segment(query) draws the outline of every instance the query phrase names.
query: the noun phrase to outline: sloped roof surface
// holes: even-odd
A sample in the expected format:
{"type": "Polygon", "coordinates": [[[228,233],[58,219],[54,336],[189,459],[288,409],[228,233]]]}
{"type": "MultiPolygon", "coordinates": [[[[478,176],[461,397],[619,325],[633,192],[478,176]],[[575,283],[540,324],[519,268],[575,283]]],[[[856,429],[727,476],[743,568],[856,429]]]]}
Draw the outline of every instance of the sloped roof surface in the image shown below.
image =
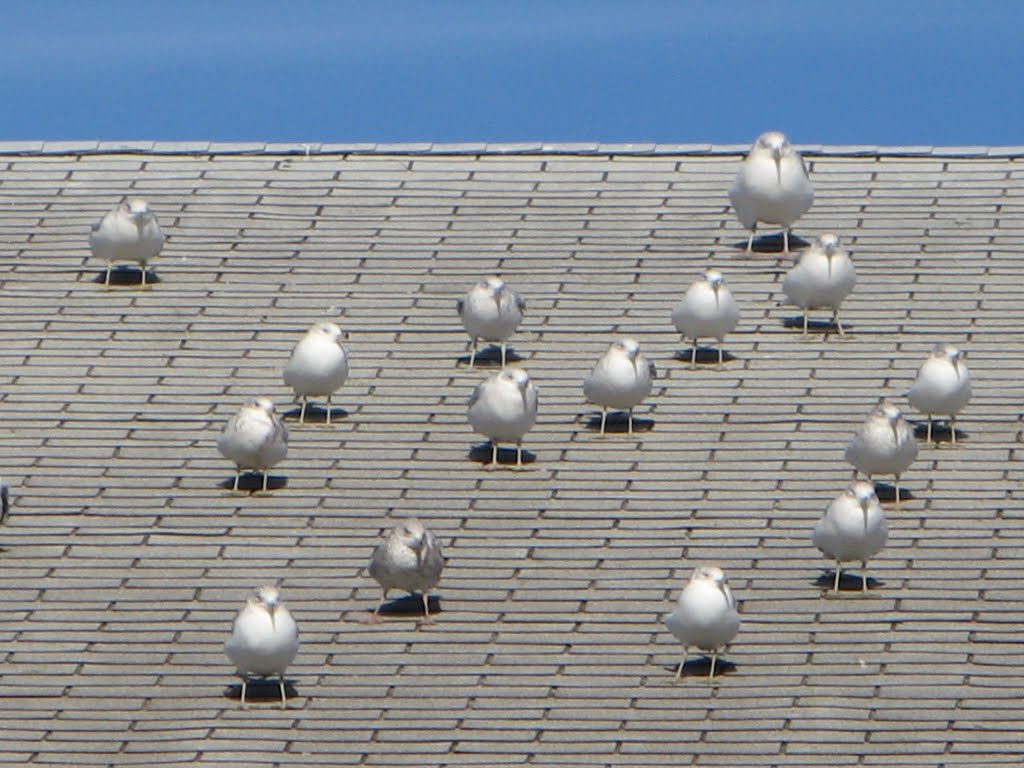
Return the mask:
{"type": "Polygon", "coordinates": [[[833,230],[852,248],[860,283],[844,309],[849,335],[801,334],[783,323],[797,312],[779,303],[785,264],[774,251],[742,256],[746,238],[725,197],[741,155],[716,148],[544,147],[379,148],[367,153],[259,146],[0,146],[0,378],[0,469],[12,488],[14,511],[0,533],[3,600],[0,604],[0,762],[13,765],[844,766],[1018,765],[1023,727],[1020,578],[1024,544],[1019,445],[1024,326],[1024,171],[1015,151],[819,147],[807,155],[818,198],[794,232],[806,239],[833,230]],[[873,589],[830,596],[822,585],[828,565],[808,541],[812,524],[851,477],[842,452],[852,432],[882,393],[901,403],[919,364],[937,340],[964,348],[976,384],[958,448],[925,446],[903,480],[913,499],[888,505],[890,545],[869,567],[873,589]],[[512,344],[540,391],[540,421],[524,442],[533,460],[524,471],[482,468],[464,412],[469,392],[494,365],[468,371],[455,302],[478,278],[500,273],[528,302],[527,318],[512,344]],[[265,702],[240,711],[222,644],[248,589],[277,581],[303,632],[287,712],[265,702]],[[375,627],[358,623],[380,596],[365,567],[383,527],[412,514],[429,522],[449,557],[434,625],[397,617],[375,627]],[[660,621],[696,563],[722,565],[742,606],[744,623],[722,675],[709,685],[696,661],[680,682],[672,676],[682,650],[660,621]],[[333,426],[298,426],[279,372],[295,341],[313,321],[332,318],[350,333],[351,379],[334,399],[348,414],[333,426]],[[269,395],[290,415],[290,455],[274,474],[287,483],[265,496],[233,495],[223,487],[233,470],[215,449],[215,437],[244,398],[269,395]],[[126,194],[148,199],[168,237],[155,288],[105,288],[87,246],[89,227],[126,194]],[[595,434],[580,382],[610,341],[628,333],[660,368],[654,395],[637,413],[651,424],[636,436],[595,434]],[[744,310],[723,370],[704,363],[691,372],[668,316],[689,283],[711,264],[721,268],[744,310]]]}

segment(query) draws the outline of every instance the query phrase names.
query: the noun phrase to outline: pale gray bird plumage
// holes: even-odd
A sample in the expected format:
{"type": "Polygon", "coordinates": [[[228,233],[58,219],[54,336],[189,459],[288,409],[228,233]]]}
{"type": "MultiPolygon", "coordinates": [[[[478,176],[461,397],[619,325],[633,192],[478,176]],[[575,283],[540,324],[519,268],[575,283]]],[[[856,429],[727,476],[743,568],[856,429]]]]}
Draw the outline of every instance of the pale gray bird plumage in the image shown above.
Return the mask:
{"type": "Polygon", "coordinates": [[[609,408],[628,412],[628,433],[633,434],[633,409],[651,394],[656,367],[640,353],[640,345],[634,338],[623,338],[612,343],[585,380],[583,386],[586,400],[602,407],[600,433],[604,434],[609,408]]]}
{"type": "Polygon", "coordinates": [[[698,339],[709,337],[716,339],[718,343],[719,367],[723,362],[723,344],[726,335],[735,329],[740,319],[739,305],[726,285],[722,273],[716,269],[708,269],[703,277],[690,285],[681,301],[672,311],[672,320],[677,330],[685,339],[693,339],[691,368],[696,366],[698,339]]]}
{"type": "Polygon", "coordinates": [[[295,346],[283,371],[283,381],[294,390],[296,397],[301,398],[301,406],[299,423],[303,425],[309,397],[326,397],[326,423],[331,424],[331,397],[345,382],[349,373],[348,356],[343,344],[343,330],[333,322],[318,322],[312,326],[295,346]]]}
{"type": "Polygon", "coordinates": [[[716,566],[698,566],[680,593],[675,610],[664,619],[666,625],[674,636],[684,644],[684,653],[676,672],[676,679],[680,677],[691,646],[712,654],[712,659],[709,679],[713,677],[719,649],[730,643],[738,632],[741,623],[737,602],[728,585],[724,572],[716,566]]]}
{"type": "Polygon", "coordinates": [[[870,479],[877,474],[895,476],[896,502],[900,501],[899,482],[900,477],[916,458],[918,453],[918,446],[911,429],[898,408],[883,397],[858,429],[846,449],[845,458],[854,468],[854,477],[858,471],[870,479]]]}
{"type": "Polygon", "coordinates": [[[907,395],[908,400],[912,407],[926,415],[928,420],[926,441],[931,442],[933,416],[944,416],[948,417],[952,443],[956,444],[955,418],[968,403],[972,393],[971,376],[961,351],[953,344],[941,343],[935,346],[918,371],[916,378],[907,395]]]}
{"type": "Polygon", "coordinates": [[[522,467],[522,439],[535,423],[538,409],[538,390],[533,384],[524,370],[517,368],[509,368],[493,374],[474,388],[469,401],[467,415],[473,429],[490,440],[492,449],[491,464],[497,464],[499,443],[515,443],[517,452],[517,467],[522,467]]]}
{"type": "Polygon", "coordinates": [[[820,236],[812,246],[802,253],[797,264],[787,274],[783,283],[783,290],[789,303],[803,309],[803,333],[807,336],[809,311],[813,309],[826,308],[833,310],[833,320],[841,336],[845,333],[839,317],[839,310],[844,300],[852,293],[857,281],[855,266],[837,235],[829,233],[820,236]]]}
{"type": "Polygon", "coordinates": [[[883,550],[887,540],[887,526],[885,516],[876,494],[872,483],[858,480],[834,499],[814,528],[811,541],[828,558],[835,562],[835,575],[834,590],[838,592],[841,575],[841,567],[843,562],[860,561],[864,570],[862,574],[862,591],[867,591],[867,560],[883,550]]]}
{"type": "Polygon", "coordinates": [[[165,239],[154,214],[144,200],[133,199],[122,202],[102,217],[99,223],[93,226],[89,241],[93,257],[107,261],[105,285],[109,286],[111,271],[114,264],[127,262],[139,264],[142,273],[141,284],[145,287],[147,266],[162,250],[165,239]]]}
{"type": "Polygon", "coordinates": [[[237,466],[233,490],[237,491],[240,477],[243,471],[250,470],[262,473],[263,489],[266,493],[268,481],[267,470],[282,461],[287,453],[288,430],[275,412],[274,405],[268,398],[258,397],[245,402],[237,413],[230,418],[217,441],[217,447],[222,454],[237,466]]]}
{"type": "Polygon", "coordinates": [[[471,338],[472,350],[468,367],[473,367],[478,350],[479,340],[500,345],[502,366],[506,366],[507,341],[517,330],[523,319],[526,307],[526,301],[498,277],[494,276],[480,282],[473,286],[463,299],[457,300],[457,309],[465,329],[471,338]]]}
{"type": "Polygon", "coordinates": [[[287,707],[284,674],[296,656],[299,648],[299,634],[297,625],[288,609],[281,600],[279,590],[273,586],[260,586],[250,595],[234,620],[231,635],[224,645],[225,654],[236,667],[238,675],[242,678],[241,703],[245,708],[247,684],[250,679],[277,677],[280,691],[282,709],[287,707]]]}
{"type": "Polygon", "coordinates": [[[375,548],[369,564],[369,575],[376,580],[383,590],[382,600],[370,619],[376,620],[390,590],[396,587],[412,594],[421,593],[425,619],[430,620],[429,593],[440,581],[444,563],[442,549],[433,535],[420,520],[412,518],[400,522],[390,531],[384,541],[375,548]]]}

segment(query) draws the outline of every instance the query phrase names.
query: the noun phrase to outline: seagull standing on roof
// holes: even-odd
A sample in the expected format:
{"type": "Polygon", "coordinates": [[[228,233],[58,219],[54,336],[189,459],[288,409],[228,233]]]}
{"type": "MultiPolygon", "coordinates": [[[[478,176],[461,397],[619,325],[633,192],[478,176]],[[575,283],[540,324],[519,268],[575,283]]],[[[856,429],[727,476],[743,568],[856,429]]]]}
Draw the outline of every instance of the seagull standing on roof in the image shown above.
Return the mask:
{"type": "Polygon", "coordinates": [[[933,415],[948,416],[952,443],[956,444],[955,417],[967,404],[971,396],[971,379],[969,370],[962,360],[962,352],[952,344],[941,343],[936,345],[919,370],[916,378],[907,395],[910,405],[928,416],[927,441],[931,443],[933,415]]]}
{"type": "Polygon", "coordinates": [[[698,340],[702,337],[712,337],[718,341],[719,367],[723,362],[723,344],[725,336],[735,328],[739,321],[740,315],[739,305],[724,282],[724,276],[716,269],[707,269],[703,279],[695,281],[688,289],[682,301],[672,311],[672,320],[679,333],[685,338],[693,338],[691,368],[695,367],[697,358],[698,340]]]}
{"type": "Polygon", "coordinates": [[[516,443],[517,467],[522,467],[522,439],[535,423],[538,409],[538,391],[524,370],[517,368],[509,368],[494,374],[476,386],[470,398],[467,415],[472,428],[489,439],[492,450],[491,464],[497,464],[499,443],[506,442],[516,443]]]}
{"type": "Polygon", "coordinates": [[[297,625],[286,606],[281,601],[278,589],[273,586],[261,586],[254,591],[236,617],[233,623],[231,636],[223,647],[230,661],[234,664],[241,679],[241,705],[245,709],[247,684],[253,677],[266,678],[277,676],[279,684],[282,710],[287,707],[284,674],[298,652],[299,642],[297,625]]]}
{"type": "Polygon", "coordinates": [[[164,243],[164,237],[154,215],[145,201],[136,199],[123,202],[104,215],[100,222],[93,226],[89,241],[92,255],[107,262],[105,285],[109,287],[112,266],[118,262],[131,262],[139,264],[141,269],[141,285],[146,286],[147,264],[160,253],[164,243]]]}
{"type": "Polygon", "coordinates": [[[369,566],[369,575],[376,580],[383,590],[381,602],[368,620],[370,624],[378,622],[380,611],[386,601],[389,590],[393,588],[401,589],[413,594],[421,592],[425,621],[430,622],[429,601],[428,597],[431,589],[439,583],[444,563],[441,548],[432,534],[423,523],[416,519],[408,519],[397,524],[389,533],[385,541],[378,545],[374,551],[369,566]]]}
{"type": "Polygon", "coordinates": [[[326,400],[326,424],[331,424],[331,395],[345,383],[348,373],[347,353],[342,344],[343,333],[337,324],[326,322],[321,322],[313,325],[294,348],[290,358],[283,371],[283,378],[286,385],[291,387],[302,400],[299,423],[303,424],[309,397],[325,396],[326,400]]]}
{"type": "Polygon", "coordinates": [[[839,310],[843,301],[853,290],[856,283],[856,271],[847,251],[843,248],[837,234],[822,234],[816,242],[801,255],[798,262],[787,274],[783,283],[783,290],[789,302],[803,310],[803,335],[808,335],[808,310],[818,308],[832,308],[833,320],[841,336],[845,333],[839,318],[839,310]]]}
{"type": "Polygon", "coordinates": [[[628,432],[633,435],[633,408],[644,400],[652,391],[655,366],[640,354],[640,344],[632,338],[624,338],[613,342],[584,381],[584,393],[587,400],[602,407],[600,433],[605,434],[606,419],[609,408],[626,411],[628,415],[628,432]]]}
{"type": "Polygon", "coordinates": [[[674,636],[684,644],[684,653],[676,672],[676,678],[680,678],[691,645],[712,655],[709,679],[713,677],[719,649],[732,641],[740,628],[740,618],[736,601],[727,583],[724,572],[716,566],[701,566],[696,568],[689,581],[684,587],[679,596],[676,609],[665,617],[665,623],[674,636]]]}
{"type": "Polygon", "coordinates": [[[262,490],[266,492],[268,483],[267,470],[284,459],[287,453],[288,430],[275,413],[274,405],[268,398],[258,397],[245,402],[238,412],[230,418],[217,441],[218,450],[237,466],[233,489],[237,492],[240,475],[245,469],[262,473],[262,490]]]}
{"type": "Polygon", "coordinates": [[[478,341],[482,339],[487,342],[500,344],[502,368],[506,363],[507,340],[518,328],[522,321],[526,305],[525,300],[497,277],[491,277],[474,285],[463,299],[458,300],[457,309],[465,329],[471,338],[472,350],[468,367],[473,367],[478,349],[478,341]]]}
{"type": "Polygon", "coordinates": [[[854,478],[858,472],[865,474],[870,480],[874,474],[895,475],[896,502],[900,501],[899,482],[900,475],[912,464],[918,453],[918,446],[911,429],[900,410],[883,397],[878,404],[868,415],[846,449],[845,458],[854,468],[854,478]]]}
{"type": "Polygon", "coordinates": [[[791,227],[812,205],[814,194],[802,157],[791,145],[783,133],[771,130],[758,137],[742,165],[729,192],[729,198],[740,222],[751,231],[746,252],[750,255],[758,222],[782,226],[785,253],[789,254],[789,236],[791,227]]]}
{"type": "Polygon", "coordinates": [[[887,540],[887,529],[885,516],[872,484],[864,481],[856,481],[833,500],[813,530],[812,541],[823,554],[835,562],[835,574],[834,591],[838,591],[841,575],[842,562],[857,561],[862,562],[862,591],[867,591],[867,560],[882,550],[887,540]]]}

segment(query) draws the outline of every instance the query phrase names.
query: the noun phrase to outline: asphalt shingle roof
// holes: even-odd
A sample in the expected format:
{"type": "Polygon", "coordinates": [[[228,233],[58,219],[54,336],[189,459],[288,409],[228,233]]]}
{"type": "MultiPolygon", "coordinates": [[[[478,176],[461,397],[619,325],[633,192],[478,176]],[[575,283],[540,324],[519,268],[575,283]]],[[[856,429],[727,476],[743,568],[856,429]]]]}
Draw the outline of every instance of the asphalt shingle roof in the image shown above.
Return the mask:
{"type": "Polygon", "coordinates": [[[0,145],[0,430],[0,468],[13,489],[14,511],[0,534],[0,763],[42,765],[791,766],[1016,765],[1023,741],[1019,581],[1024,540],[1019,453],[1024,289],[1024,171],[1019,148],[812,148],[807,157],[818,197],[794,231],[805,238],[835,230],[852,250],[861,282],[843,310],[849,336],[802,335],[783,323],[797,311],[779,304],[783,266],[772,252],[742,257],[746,238],[724,194],[745,148],[562,145],[366,147],[120,143],[88,145],[39,142],[0,145]],[[904,480],[913,497],[889,513],[890,545],[870,566],[874,589],[829,596],[819,580],[828,566],[808,541],[812,524],[851,477],[842,452],[853,430],[883,392],[899,402],[929,348],[943,339],[966,349],[976,391],[959,424],[967,435],[958,449],[925,447],[904,480]],[[279,372],[294,342],[312,321],[333,318],[350,333],[351,375],[334,401],[349,413],[333,427],[293,425],[284,487],[267,496],[232,495],[223,486],[233,471],[214,446],[222,425],[245,398],[259,394],[290,402],[279,372]],[[486,470],[468,454],[478,442],[464,419],[467,394],[490,368],[469,371],[454,301],[477,279],[497,272],[528,299],[528,315],[513,345],[540,390],[540,418],[524,445],[536,457],[527,471],[486,470]],[[299,623],[303,646],[289,674],[296,692],[285,712],[266,702],[243,712],[225,692],[235,681],[222,649],[231,619],[251,587],[276,580],[299,623]],[[359,624],[380,596],[365,567],[382,528],[407,514],[428,520],[448,555],[435,625],[418,629],[410,618],[359,624]],[[744,626],[725,658],[734,666],[710,685],[697,665],[678,683],[672,673],[682,649],[660,623],[695,563],[721,564],[742,604],[744,626]],[[580,382],[611,339],[632,334],[660,368],[646,432],[601,438],[590,430],[580,382]],[[153,290],[102,287],[102,265],[88,257],[88,227],[126,194],[147,198],[169,238],[153,290]],[[668,315],[688,284],[712,263],[721,269],[744,309],[726,367],[689,369],[668,315]]]}

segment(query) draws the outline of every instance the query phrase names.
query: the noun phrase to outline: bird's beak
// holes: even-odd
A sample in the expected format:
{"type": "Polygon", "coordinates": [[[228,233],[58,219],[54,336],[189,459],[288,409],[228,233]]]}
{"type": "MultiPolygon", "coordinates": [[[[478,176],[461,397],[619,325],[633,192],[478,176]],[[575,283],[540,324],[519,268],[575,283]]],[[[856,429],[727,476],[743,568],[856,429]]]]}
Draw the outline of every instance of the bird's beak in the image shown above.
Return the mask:
{"type": "Polygon", "coordinates": [[[957,376],[959,378],[961,377],[960,360],[960,355],[958,354],[953,356],[952,363],[957,376]]]}
{"type": "Polygon", "coordinates": [[[416,538],[411,542],[410,546],[416,554],[417,564],[418,567],[422,565],[425,541],[425,538],[421,536],[416,538]]]}
{"type": "Polygon", "coordinates": [[[890,419],[890,426],[894,437],[894,441],[898,443],[899,439],[898,428],[898,420],[894,418],[895,419],[890,419]]]}
{"type": "Polygon", "coordinates": [[[832,266],[833,262],[833,255],[834,255],[831,251],[827,251],[826,254],[827,256],[828,274],[831,279],[832,266]]]}
{"type": "Polygon", "coordinates": [[[270,617],[272,627],[276,632],[276,617],[277,603],[272,603],[267,606],[270,617]]]}
{"type": "Polygon", "coordinates": [[[860,505],[862,509],[864,520],[864,526],[866,532],[868,524],[869,500],[865,499],[860,500],[860,505]]]}
{"type": "Polygon", "coordinates": [[[781,155],[780,151],[776,149],[777,150],[773,150],[773,158],[776,166],[777,172],[777,179],[780,186],[781,184],[781,155]]]}

